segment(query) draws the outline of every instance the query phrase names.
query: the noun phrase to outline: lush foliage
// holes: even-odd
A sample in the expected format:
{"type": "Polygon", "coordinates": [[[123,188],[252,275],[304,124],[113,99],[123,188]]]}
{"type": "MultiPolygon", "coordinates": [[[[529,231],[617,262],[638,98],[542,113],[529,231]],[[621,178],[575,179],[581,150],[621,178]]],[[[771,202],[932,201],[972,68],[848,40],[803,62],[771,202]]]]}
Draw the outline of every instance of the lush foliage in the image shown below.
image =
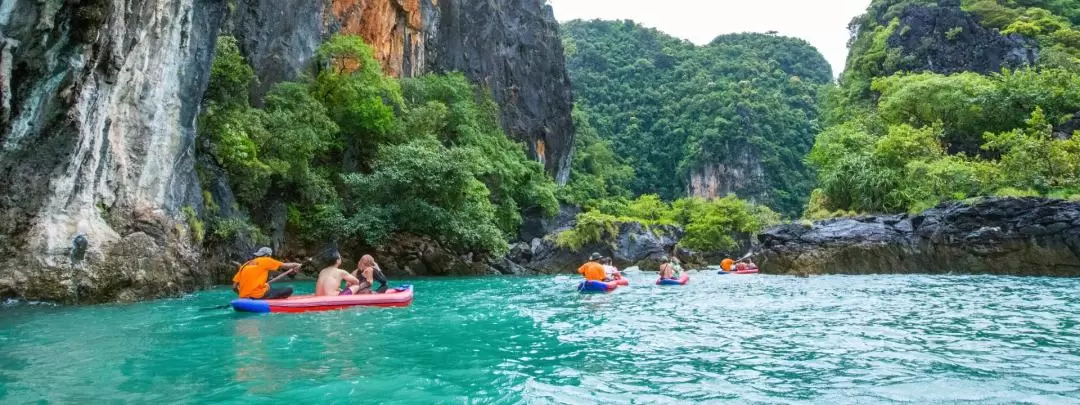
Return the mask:
{"type": "Polygon", "coordinates": [[[822,218],[859,212],[897,212],[922,210],[943,201],[987,195],[1038,195],[1064,197],[1075,195],[1080,186],[1080,139],[1069,133],[1077,126],[1075,115],[1080,109],[1080,69],[1072,58],[1080,55],[1071,40],[1077,9],[1057,1],[962,1],[962,9],[974,14],[980,23],[1008,34],[1020,34],[1038,41],[1042,49],[1038,66],[987,74],[964,72],[948,75],[929,73],[893,73],[891,61],[905,58],[904,49],[888,49],[888,39],[900,26],[897,18],[909,4],[958,7],[958,1],[874,0],[866,14],[852,23],[854,34],[848,70],[844,73],[840,88],[830,91],[825,115],[830,126],[820,133],[807,160],[818,170],[818,189],[813,192],[804,215],[809,218],[822,218]]]}
{"type": "Polygon", "coordinates": [[[700,251],[715,252],[734,249],[740,247],[736,237],[743,236],[748,237],[780,221],[780,216],[765,206],[756,205],[733,196],[708,201],[700,198],[681,198],[670,204],[663,201],[657,194],[641,196],[635,200],[587,211],[578,215],[575,227],[557,235],[556,244],[576,251],[587,244],[609,241],[615,236],[621,224],[635,222],[648,226],[667,225],[678,225],[686,231],[680,246],[700,251]]]}
{"type": "MultiPolygon", "coordinates": [[[[470,85],[461,74],[433,75],[400,81],[384,75],[370,48],[355,36],[335,36],[317,50],[322,68],[314,78],[301,83],[277,83],[264,99],[265,108],[253,108],[247,94],[256,77],[231,37],[220,37],[204,110],[200,119],[201,153],[209,154],[225,171],[241,206],[259,224],[266,227],[276,217],[285,216],[292,234],[307,242],[324,242],[347,238],[373,245],[400,231],[435,237],[453,248],[498,254],[506,249],[506,237],[516,232],[523,210],[534,208],[549,215],[558,210],[554,183],[546,177],[540,164],[527,158],[524,146],[509,139],[500,128],[496,106],[486,91],[470,85]]],[[[261,233],[236,218],[218,220],[212,234],[223,239],[238,232],[261,233]]]]}
{"type": "MultiPolygon", "coordinates": [[[[902,26],[899,18],[909,6],[946,7],[959,8],[975,17],[979,24],[985,27],[999,30],[1003,35],[1020,34],[1037,42],[1039,49],[1039,65],[1046,67],[1053,67],[1080,72],[1080,29],[1074,25],[1080,24],[1080,7],[1072,0],[873,0],[868,8],[867,13],[854,19],[849,27],[852,33],[847,69],[841,76],[841,82],[846,93],[847,103],[867,99],[870,95],[872,78],[890,75],[899,72],[902,60],[913,57],[915,50],[889,47],[889,40],[905,33],[908,27],[902,26]]],[[[950,41],[963,32],[961,27],[955,27],[946,33],[945,38],[920,38],[917,42],[918,46],[934,48],[945,41],[950,41]]]]}
{"type": "MultiPolygon", "coordinates": [[[[751,174],[759,164],[764,179],[750,178],[734,192],[754,198],[789,214],[800,210],[812,184],[812,176],[802,161],[817,131],[818,97],[821,87],[832,80],[830,67],[821,55],[804,41],[767,34],[741,34],[720,36],[707,46],[697,46],[627,21],[573,21],[563,25],[569,69],[580,108],[588,114],[588,120],[601,139],[608,140],[616,155],[635,169],[630,191],[635,195],[657,193],[668,202],[686,194],[688,179],[710,167],[727,166],[751,174]]],[[[605,180],[620,179],[627,173],[615,164],[606,164],[605,180]]],[[[602,185],[595,183],[585,193],[575,186],[575,199],[594,197],[602,185]]],[[[622,190],[609,190],[608,194],[623,195],[622,190]]],[[[617,181],[603,185],[610,189],[617,181]]]]}
{"type": "Polygon", "coordinates": [[[569,203],[590,208],[609,203],[613,200],[625,200],[631,196],[629,186],[635,175],[634,169],[623,161],[613,150],[610,141],[602,139],[589,121],[589,117],[582,110],[575,110],[573,114],[576,130],[575,147],[570,180],[560,191],[560,198],[569,203]]]}

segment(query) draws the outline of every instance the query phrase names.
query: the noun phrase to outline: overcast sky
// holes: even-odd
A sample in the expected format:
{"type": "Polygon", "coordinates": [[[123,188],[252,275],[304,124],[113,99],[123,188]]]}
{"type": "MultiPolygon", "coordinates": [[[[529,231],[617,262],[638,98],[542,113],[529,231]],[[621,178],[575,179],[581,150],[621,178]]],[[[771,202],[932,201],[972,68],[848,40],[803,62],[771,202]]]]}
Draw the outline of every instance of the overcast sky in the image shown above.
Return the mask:
{"type": "Polygon", "coordinates": [[[727,33],[776,31],[783,35],[801,38],[808,41],[820,51],[832,65],[835,77],[844,68],[847,52],[846,44],[849,37],[847,26],[852,18],[864,12],[871,0],[547,0],[552,6],[557,19],[561,21],[598,18],[608,20],[631,19],[645,26],[652,27],[676,37],[687,39],[697,44],[706,44],[718,35],[727,33]]]}

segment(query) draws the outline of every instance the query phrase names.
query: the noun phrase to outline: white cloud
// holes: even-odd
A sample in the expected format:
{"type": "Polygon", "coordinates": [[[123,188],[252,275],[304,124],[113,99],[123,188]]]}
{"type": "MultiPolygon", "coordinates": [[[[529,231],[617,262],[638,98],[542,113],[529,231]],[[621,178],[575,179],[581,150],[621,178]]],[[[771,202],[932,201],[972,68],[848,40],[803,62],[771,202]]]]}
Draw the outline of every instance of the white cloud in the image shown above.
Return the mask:
{"type": "Polygon", "coordinates": [[[718,35],[727,33],[776,31],[783,35],[801,38],[809,42],[823,54],[833,67],[834,75],[838,75],[845,65],[849,35],[847,27],[852,18],[863,13],[871,0],[622,0],[549,0],[559,21],[598,18],[608,20],[630,19],[648,27],[652,27],[676,37],[687,39],[697,44],[706,44],[718,35]]]}

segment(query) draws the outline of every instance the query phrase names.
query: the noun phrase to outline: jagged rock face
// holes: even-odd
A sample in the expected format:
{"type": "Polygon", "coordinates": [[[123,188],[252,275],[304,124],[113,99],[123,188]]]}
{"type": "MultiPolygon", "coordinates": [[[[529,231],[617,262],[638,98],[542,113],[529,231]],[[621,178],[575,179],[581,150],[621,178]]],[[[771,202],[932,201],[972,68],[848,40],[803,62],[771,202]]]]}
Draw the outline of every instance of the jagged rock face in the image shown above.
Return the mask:
{"type": "Polygon", "coordinates": [[[951,6],[930,7],[920,6],[910,6],[900,15],[900,26],[888,40],[889,49],[901,49],[902,58],[893,66],[886,66],[888,74],[904,71],[911,72],[926,71],[943,74],[949,74],[968,71],[983,73],[1000,72],[1002,68],[1015,68],[1034,64],[1038,57],[1038,44],[1019,35],[1003,36],[996,30],[983,28],[971,14],[961,10],[959,4],[951,6]]]}
{"type": "Polygon", "coordinates": [[[318,45],[334,33],[358,34],[370,44],[387,72],[402,77],[416,76],[429,72],[459,71],[491,90],[502,111],[502,124],[511,136],[526,143],[532,156],[543,163],[560,184],[568,181],[574,133],[571,119],[572,97],[558,25],[551,9],[541,0],[516,0],[495,2],[488,0],[239,0],[230,20],[228,31],[238,38],[242,50],[258,74],[261,83],[252,91],[257,101],[274,83],[292,79],[313,68],[311,62],[318,45]]]}
{"type": "Polygon", "coordinates": [[[0,176],[6,179],[0,186],[0,296],[70,302],[96,302],[144,298],[178,293],[209,282],[196,264],[195,239],[182,211],[184,207],[201,208],[201,195],[194,169],[194,124],[208,76],[214,42],[225,4],[214,0],[98,0],[80,2],[7,0],[0,7],[1,46],[0,64],[0,176]],[[86,243],[73,250],[73,242],[80,233],[86,243]]]}
{"type": "Polygon", "coordinates": [[[829,220],[809,226],[794,224],[773,228],[760,235],[759,263],[763,272],[806,275],[811,274],[936,273],[980,273],[1041,276],[1080,276],[1080,203],[1034,198],[1020,199],[989,199],[973,204],[956,202],[942,205],[916,216],[903,215],[829,220]]]}
{"type": "MultiPolygon", "coordinates": [[[[374,250],[373,255],[388,277],[443,276],[523,275],[534,273],[504,258],[496,259],[470,254],[458,254],[442,247],[440,243],[428,237],[408,234],[395,234],[388,241],[374,250]]],[[[358,253],[354,256],[361,257],[363,250],[350,249],[358,253]]]]}
{"type": "Polygon", "coordinates": [[[691,172],[688,186],[687,195],[709,199],[735,194],[742,196],[747,196],[754,200],[760,199],[767,200],[768,196],[767,180],[760,159],[757,154],[745,149],[736,158],[732,159],[730,164],[714,163],[691,172]]]}
{"type": "Polygon", "coordinates": [[[587,261],[592,252],[596,252],[613,259],[613,263],[618,267],[638,266],[648,270],[655,270],[658,266],[661,257],[671,255],[683,233],[682,229],[672,226],[659,226],[647,227],[639,223],[621,223],[616,235],[609,235],[610,239],[605,242],[589,244],[575,251],[557,246],[554,234],[541,238],[535,238],[529,243],[520,243],[513,246],[508,257],[512,262],[542,274],[555,274],[572,272],[587,261]]]}
{"type": "Polygon", "coordinates": [[[461,71],[481,84],[491,89],[502,110],[503,125],[514,138],[526,142],[532,155],[542,161],[559,184],[565,184],[569,177],[574,139],[571,86],[565,64],[562,41],[558,33],[559,26],[545,0],[440,0],[436,47],[428,46],[428,64],[436,71],[461,71]]]}

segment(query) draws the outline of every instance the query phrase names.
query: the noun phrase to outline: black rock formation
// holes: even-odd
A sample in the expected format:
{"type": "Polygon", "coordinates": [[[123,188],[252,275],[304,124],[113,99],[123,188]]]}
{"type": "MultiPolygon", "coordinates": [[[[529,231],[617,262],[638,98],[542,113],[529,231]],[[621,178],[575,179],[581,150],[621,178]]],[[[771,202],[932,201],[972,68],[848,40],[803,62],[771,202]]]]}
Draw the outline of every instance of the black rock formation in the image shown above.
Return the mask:
{"type": "Polygon", "coordinates": [[[1037,198],[991,198],[972,203],[954,202],[941,205],[916,216],[899,215],[828,220],[811,225],[790,224],[768,230],[759,236],[760,246],[757,255],[762,271],[767,273],[796,274],[947,273],[964,273],[1039,276],[1080,276],[1080,203],[1037,198]]]}

